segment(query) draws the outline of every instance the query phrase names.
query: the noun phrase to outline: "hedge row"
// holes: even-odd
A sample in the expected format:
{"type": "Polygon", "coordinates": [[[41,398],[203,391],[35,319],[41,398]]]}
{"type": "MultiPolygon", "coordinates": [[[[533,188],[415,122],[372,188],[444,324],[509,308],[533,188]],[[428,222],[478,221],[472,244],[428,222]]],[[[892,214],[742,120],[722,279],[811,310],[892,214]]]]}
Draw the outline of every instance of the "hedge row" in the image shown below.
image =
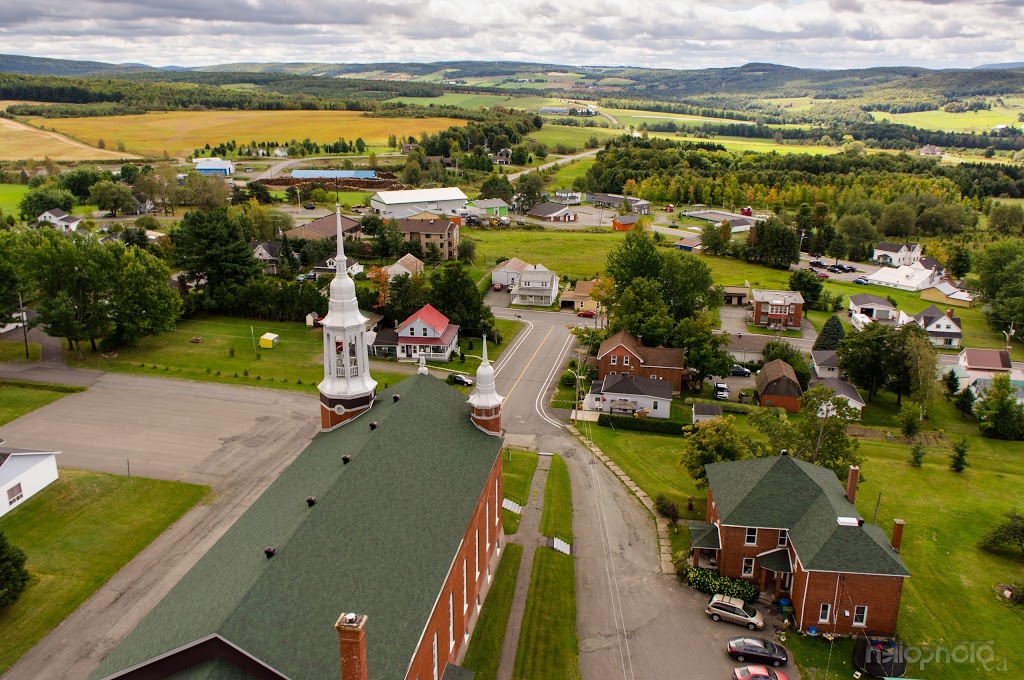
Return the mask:
{"type": "Polygon", "coordinates": [[[683,435],[681,423],[666,420],[613,415],[601,413],[597,422],[599,426],[610,427],[627,430],[632,430],[679,435],[683,435]]]}
{"type": "MultiPolygon", "coordinates": [[[[684,399],[684,403],[689,405],[696,404],[715,404],[720,405],[723,411],[727,413],[752,414],[764,410],[756,404],[743,404],[736,402],[690,397],[684,399]]],[[[773,411],[778,416],[785,419],[787,415],[784,409],[777,407],[770,407],[769,410],[773,411]]]]}
{"type": "Polygon", "coordinates": [[[700,592],[711,595],[716,594],[722,594],[728,596],[737,597],[749,603],[757,600],[759,593],[758,589],[753,584],[746,581],[723,576],[714,571],[700,568],[690,568],[680,565],[677,569],[677,577],[683,582],[700,592]]]}
{"type": "Polygon", "coordinates": [[[29,381],[0,379],[0,387],[15,387],[42,390],[63,393],[75,393],[84,391],[88,388],[82,386],[62,384],[33,382],[29,381]]]}

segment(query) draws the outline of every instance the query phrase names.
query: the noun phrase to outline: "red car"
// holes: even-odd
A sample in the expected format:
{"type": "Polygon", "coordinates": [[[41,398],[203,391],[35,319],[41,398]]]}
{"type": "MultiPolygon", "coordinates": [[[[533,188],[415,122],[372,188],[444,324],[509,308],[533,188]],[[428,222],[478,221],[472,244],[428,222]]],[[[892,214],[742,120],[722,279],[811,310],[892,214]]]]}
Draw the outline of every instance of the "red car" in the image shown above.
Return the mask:
{"type": "Polygon", "coordinates": [[[493,290],[498,291],[502,291],[503,287],[501,283],[495,283],[493,286],[493,290]]]}
{"type": "Polygon", "coordinates": [[[816,274],[816,278],[820,280],[828,279],[830,278],[828,274],[824,272],[817,272],[816,274]]]}
{"type": "Polygon", "coordinates": [[[581,317],[593,318],[596,317],[596,311],[592,310],[583,310],[578,312],[578,316],[581,317]]]}
{"type": "Polygon", "coordinates": [[[751,666],[737,668],[734,672],[734,680],[789,680],[789,676],[783,672],[770,669],[764,666],[751,666]]]}

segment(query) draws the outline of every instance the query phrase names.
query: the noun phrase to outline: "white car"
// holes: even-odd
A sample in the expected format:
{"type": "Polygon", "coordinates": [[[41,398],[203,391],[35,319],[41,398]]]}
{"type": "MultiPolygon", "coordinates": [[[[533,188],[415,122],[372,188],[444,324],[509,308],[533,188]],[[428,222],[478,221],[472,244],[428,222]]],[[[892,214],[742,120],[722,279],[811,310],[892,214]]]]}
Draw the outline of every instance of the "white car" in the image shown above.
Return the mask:
{"type": "Polygon", "coordinates": [[[728,385],[725,383],[714,383],[714,398],[718,400],[729,400],[730,395],[728,385]]]}

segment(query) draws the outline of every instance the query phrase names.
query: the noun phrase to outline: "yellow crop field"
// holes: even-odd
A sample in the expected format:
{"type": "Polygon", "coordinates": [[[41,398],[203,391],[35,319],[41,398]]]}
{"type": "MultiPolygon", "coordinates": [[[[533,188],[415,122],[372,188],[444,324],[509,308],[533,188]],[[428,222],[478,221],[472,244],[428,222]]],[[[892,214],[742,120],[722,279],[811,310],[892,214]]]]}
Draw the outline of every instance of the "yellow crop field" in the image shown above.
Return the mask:
{"type": "Polygon", "coordinates": [[[132,154],[100,149],[84,144],[52,132],[38,129],[7,119],[0,119],[0,160],[22,160],[33,159],[42,160],[47,157],[59,161],[109,160],[135,158],[132,154]]]}
{"type": "Polygon", "coordinates": [[[54,129],[90,144],[103,139],[109,147],[117,141],[123,141],[128,151],[148,156],[159,156],[165,151],[174,157],[184,157],[208,143],[214,145],[232,140],[244,145],[252,140],[285,142],[308,138],[317,143],[334,142],[341,136],[350,141],[360,137],[371,147],[386,147],[388,134],[419,136],[420,132],[434,133],[465,122],[449,118],[388,118],[364,117],[361,112],[343,111],[206,111],[202,112],[172,112],[122,116],[51,119],[40,119],[32,122],[54,129]]]}

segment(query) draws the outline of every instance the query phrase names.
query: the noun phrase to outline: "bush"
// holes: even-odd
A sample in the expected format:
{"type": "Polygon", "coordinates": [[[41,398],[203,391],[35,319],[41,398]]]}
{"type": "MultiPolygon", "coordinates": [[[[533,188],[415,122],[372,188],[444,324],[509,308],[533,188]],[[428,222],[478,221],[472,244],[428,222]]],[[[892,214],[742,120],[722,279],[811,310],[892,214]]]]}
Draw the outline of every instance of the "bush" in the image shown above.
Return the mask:
{"type": "Polygon", "coordinates": [[[612,415],[602,413],[598,419],[598,425],[604,427],[611,427],[620,429],[679,435],[683,435],[681,423],[657,419],[612,415]]]}
{"type": "MultiPolygon", "coordinates": [[[[716,404],[720,405],[724,413],[752,414],[766,409],[754,404],[741,404],[736,402],[722,401],[693,397],[689,397],[684,400],[684,404],[716,404]]],[[[777,407],[771,407],[767,409],[779,417],[784,419],[788,417],[784,409],[777,407]]]]}
{"type": "Polygon", "coordinates": [[[749,603],[758,599],[759,591],[752,583],[719,575],[716,571],[698,568],[689,568],[687,572],[687,581],[688,585],[698,591],[709,595],[720,594],[739,598],[749,603]]]}
{"type": "Polygon", "coordinates": [[[679,519],[679,510],[676,502],[668,499],[663,495],[658,495],[655,500],[655,506],[658,512],[671,522],[674,522],[679,519]]]}
{"type": "Polygon", "coordinates": [[[26,555],[20,548],[8,542],[5,535],[0,531],[0,609],[14,603],[21,595],[29,583],[30,575],[25,567],[26,555]]]}
{"type": "Polygon", "coordinates": [[[953,443],[953,452],[950,456],[950,470],[957,472],[963,472],[969,465],[968,459],[969,444],[965,435],[960,442],[953,443]]]}
{"type": "Polygon", "coordinates": [[[920,432],[922,411],[920,406],[913,402],[908,401],[904,402],[897,416],[897,421],[901,428],[903,435],[907,438],[911,438],[915,436],[920,432]]]}
{"type": "Polygon", "coordinates": [[[925,451],[923,443],[918,442],[913,445],[911,449],[911,456],[908,463],[915,467],[922,467],[924,456],[925,458],[925,451]]]}
{"type": "Polygon", "coordinates": [[[567,370],[562,373],[560,378],[560,382],[561,386],[566,387],[574,387],[576,384],[576,376],[571,372],[567,370]]]}

